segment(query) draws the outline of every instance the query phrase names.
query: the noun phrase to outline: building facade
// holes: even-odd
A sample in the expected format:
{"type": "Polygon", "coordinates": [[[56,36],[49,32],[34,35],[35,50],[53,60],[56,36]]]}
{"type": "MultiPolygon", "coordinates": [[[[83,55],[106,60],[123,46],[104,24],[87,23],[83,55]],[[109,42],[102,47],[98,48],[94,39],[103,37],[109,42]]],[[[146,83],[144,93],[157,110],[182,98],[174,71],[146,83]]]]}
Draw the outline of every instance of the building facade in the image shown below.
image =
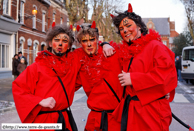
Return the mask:
{"type": "Polygon", "coordinates": [[[38,52],[46,49],[48,45],[47,44],[45,40],[47,31],[51,26],[54,21],[57,24],[63,24],[67,22],[67,13],[65,9],[64,10],[64,5],[63,0],[20,0],[19,7],[19,22],[23,25],[19,28],[18,33],[18,44],[16,45],[17,49],[16,52],[22,51],[23,55],[27,58],[28,64],[29,65],[33,63],[38,52]],[[32,10],[33,10],[36,9],[38,14],[34,15],[32,14],[32,10]]]}
{"type": "Polygon", "coordinates": [[[172,48],[174,44],[173,43],[174,36],[175,37],[179,35],[175,30],[175,23],[174,21],[170,21],[170,18],[142,18],[142,19],[146,25],[148,29],[152,29],[158,32],[161,36],[163,44],[167,46],[169,49],[173,49],[172,48]]]}
{"type": "Polygon", "coordinates": [[[0,3],[0,78],[6,73],[11,73],[12,69],[12,57],[20,51],[22,51],[23,55],[27,58],[28,65],[31,65],[33,63],[38,52],[47,48],[47,44],[45,40],[47,31],[51,26],[54,21],[57,24],[62,24],[67,23],[67,13],[65,9],[65,0],[1,0],[0,3]],[[32,11],[38,12],[35,15],[32,11]]]}
{"type": "Polygon", "coordinates": [[[6,76],[7,74],[11,74],[12,66],[12,59],[15,53],[16,46],[15,48],[15,46],[17,42],[17,34],[18,30],[21,26],[21,24],[17,22],[18,18],[17,17],[17,11],[18,1],[16,0],[4,0],[0,2],[0,79],[2,75],[3,76],[6,76]]]}

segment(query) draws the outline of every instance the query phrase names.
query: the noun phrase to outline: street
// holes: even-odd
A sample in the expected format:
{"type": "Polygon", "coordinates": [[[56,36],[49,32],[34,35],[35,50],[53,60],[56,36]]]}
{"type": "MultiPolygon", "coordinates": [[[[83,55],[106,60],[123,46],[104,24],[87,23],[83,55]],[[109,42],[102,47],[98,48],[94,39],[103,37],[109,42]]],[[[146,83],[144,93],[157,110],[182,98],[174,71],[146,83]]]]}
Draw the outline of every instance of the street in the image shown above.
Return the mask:
{"type": "MultiPolygon", "coordinates": [[[[187,124],[189,124],[193,129],[194,127],[194,85],[185,83],[186,82],[178,82],[178,87],[177,85],[175,97],[172,103],[170,104],[172,109],[172,112],[183,121],[187,124]]],[[[77,124],[78,128],[79,131],[83,131],[87,120],[87,116],[90,110],[87,107],[87,106],[86,102],[87,98],[83,90],[83,88],[82,88],[76,92],[75,95],[74,99],[73,104],[71,107],[75,120],[77,124]]],[[[11,82],[13,81],[12,77],[7,79],[0,79],[0,91],[1,89],[0,96],[0,100],[8,101],[13,102],[13,99],[11,91],[11,82]]],[[[12,110],[0,113],[0,123],[21,123],[19,118],[15,109],[12,109],[12,110]]],[[[190,131],[184,127],[178,123],[178,122],[173,119],[170,127],[170,131],[190,131]]]]}

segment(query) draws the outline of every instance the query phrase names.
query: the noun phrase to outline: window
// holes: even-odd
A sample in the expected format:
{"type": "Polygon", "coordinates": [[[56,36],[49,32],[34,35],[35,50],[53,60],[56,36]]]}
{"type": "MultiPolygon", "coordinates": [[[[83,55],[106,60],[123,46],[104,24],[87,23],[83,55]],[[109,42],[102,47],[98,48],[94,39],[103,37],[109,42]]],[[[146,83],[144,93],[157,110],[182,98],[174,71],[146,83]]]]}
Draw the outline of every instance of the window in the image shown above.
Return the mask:
{"type": "Polygon", "coordinates": [[[3,0],[3,14],[5,14],[9,15],[10,10],[9,12],[10,7],[9,9],[10,4],[9,1],[11,0],[3,0]]]}
{"type": "Polygon", "coordinates": [[[41,51],[45,50],[46,44],[45,42],[41,42],[41,51]]]}
{"type": "Polygon", "coordinates": [[[53,14],[53,22],[55,22],[55,11],[53,14]]]}
{"type": "Polygon", "coordinates": [[[45,46],[46,45],[41,45],[41,51],[43,51],[45,46]]]}
{"type": "Polygon", "coordinates": [[[61,16],[60,23],[61,24],[63,24],[63,18],[61,16]]]}
{"type": "Polygon", "coordinates": [[[150,22],[149,27],[150,28],[152,28],[152,24],[150,22]]]}
{"type": "Polygon", "coordinates": [[[164,43],[162,44],[167,45],[167,42],[165,41],[162,42],[164,43]]]}
{"type": "Polygon", "coordinates": [[[67,18],[67,26],[69,26],[69,18],[67,18]]]}
{"type": "Polygon", "coordinates": [[[33,18],[33,29],[36,29],[36,15],[34,15],[33,18]]]}
{"type": "Polygon", "coordinates": [[[23,47],[25,40],[25,39],[22,35],[19,39],[19,46],[18,51],[24,52],[23,51],[23,47]]]}
{"type": "Polygon", "coordinates": [[[21,1],[20,10],[20,23],[22,23],[23,25],[24,21],[24,1],[21,1]]]}
{"type": "Polygon", "coordinates": [[[45,12],[43,12],[42,15],[42,32],[45,32],[45,12]]]}
{"type": "Polygon", "coordinates": [[[33,63],[36,57],[38,52],[38,48],[39,42],[36,40],[34,40],[33,45],[33,63]]]}
{"type": "Polygon", "coordinates": [[[188,50],[184,50],[183,55],[183,60],[189,60],[194,61],[194,49],[186,49],[188,50]]]}
{"type": "MultiPolygon", "coordinates": [[[[33,29],[36,29],[36,15],[33,15],[33,19],[32,17],[33,21],[33,29]]],[[[37,9],[36,5],[33,5],[33,9],[34,7],[37,11],[37,9]]]]}
{"type": "Polygon", "coordinates": [[[9,68],[9,45],[4,44],[0,44],[0,68],[9,68]]]}

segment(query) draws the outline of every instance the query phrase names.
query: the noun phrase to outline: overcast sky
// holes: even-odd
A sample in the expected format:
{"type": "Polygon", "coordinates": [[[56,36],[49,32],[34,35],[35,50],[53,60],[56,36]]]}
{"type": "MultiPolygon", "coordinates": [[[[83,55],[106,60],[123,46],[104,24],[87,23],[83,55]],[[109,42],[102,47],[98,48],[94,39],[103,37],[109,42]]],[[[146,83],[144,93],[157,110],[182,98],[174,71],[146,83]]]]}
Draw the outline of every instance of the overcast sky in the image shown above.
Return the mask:
{"type": "MultiPolygon", "coordinates": [[[[182,33],[186,25],[186,15],[183,4],[179,1],[181,0],[126,0],[126,5],[129,3],[129,1],[132,5],[133,9],[134,12],[144,18],[153,17],[170,17],[170,21],[175,21],[175,29],[178,33],[182,33]]],[[[125,9],[126,10],[129,8],[126,6],[125,9]]]]}
{"type": "MultiPolygon", "coordinates": [[[[129,2],[132,4],[133,10],[135,13],[139,15],[143,18],[147,18],[151,17],[155,18],[162,17],[162,18],[166,17],[170,17],[170,21],[175,21],[175,29],[178,33],[182,33],[184,30],[186,26],[186,15],[183,4],[179,1],[181,0],[123,0],[125,1],[125,5],[123,8],[124,11],[128,9],[128,4],[129,2]]],[[[89,12],[89,17],[90,19],[92,12],[92,8],[89,12]]]]}

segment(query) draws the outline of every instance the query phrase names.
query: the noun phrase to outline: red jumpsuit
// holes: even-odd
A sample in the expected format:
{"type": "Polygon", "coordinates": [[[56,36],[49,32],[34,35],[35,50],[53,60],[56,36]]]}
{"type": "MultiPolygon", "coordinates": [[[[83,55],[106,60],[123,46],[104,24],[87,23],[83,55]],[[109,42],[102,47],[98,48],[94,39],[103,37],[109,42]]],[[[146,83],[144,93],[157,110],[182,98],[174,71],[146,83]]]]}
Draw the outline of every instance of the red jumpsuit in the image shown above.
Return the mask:
{"type": "MultiPolygon", "coordinates": [[[[140,101],[133,100],[129,103],[127,125],[127,131],[168,131],[170,123],[172,118],[171,113],[171,109],[169,104],[169,100],[165,99],[166,98],[160,99],[164,96],[171,91],[171,101],[174,96],[174,92],[177,85],[177,79],[174,59],[174,53],[170,50],[162,43],[159,35],[153,31],[149,30],[150,34],[148,34],[134,41],[133,43],[138,43],[136,46],[132,47],[131,53],[129,49],[128,51],[129,46],[123,40],[123,45],[121,45],[120,56],[124,71],[128,73],[128,68],[132,52],[134,51],[135,56],[134,57],[129,71],[131,79],[132,86],[126,86],[126,95],[134,96],[136,95],[140,101]],[[139,43],[142,48],[137,48],[139,43]]],[[[121,115],[123,111],[124,99],[123,99],[118,107],[113,114],[114,114],[118,121],[121,121],[121,115]]]]}
{"type": "MultiPolygon", "coordinates": [[[[22,123],[57,123],[59,115],[57,112],[38,115],[39,111],[51,111],[62,110],[68,107],[67,99],[65,95],[64,91],[55,73],[52,69],[53,67],[61,79],[66,89],[70,105],[72,104],[75,88],[75,83],[78,70],[80,67],[78,63],[78,59],[75,54],[73,57],[70,52],[66,58],[65,56],[61,57],[57,56],[47,51],[41,51],[37,57],[35,62],[31,65],[27,67],[27,68],[12,84],[12,89],[14,100],[16,107],[18,113],[22,123]],[[43,107],[39,105],[39,101],[49,97],[53,97],[56,102],[55,107],[52,109],[43,107]],[[43,53],[45,52],[48,54],[46,55],[43,53]]],[[[65,120],[66,127],[71,131],[67,113],[66,111],[62,112],[65,120]]]]}
{"type": "MultiPolygon", "coordinates": [[[[102,116],[102,111],[106,111],[111,113],[108,113],[107,112],[108,120],[108,131],[116,131],[120,130],[120,123],[119,123],[112,117],[112,113],[111,112],[117,107],[122,96],[122,88],[119,82],[118,78],[118,74],[121,73],[121,68],[118,57],[117,53],[110,57],[106,58],[103,55],[101,47],[99,47],[97,55],[93,55],[93,57],[89,57],[83,50],[84,49],[79,50],[82,54],[86,54],[81,57],[81,64],[82,66],[78,76],[78,83],[82,84],[83,88],[85,92],[88,97],[87,102],[88,107],[92,110],[91,111],[88,116],[87,122],[85,128],[86,131],[95,131],[93,130],[99,131],[100,129],[101,120],[102,116]],[[118,97],[118,100],[116,97],[113,93],[110,88],[105,81],[105,80],[108,82],[118,97]]],[[[103,118],[102,123],[106,123],[104,119],[103,118]]]]}

